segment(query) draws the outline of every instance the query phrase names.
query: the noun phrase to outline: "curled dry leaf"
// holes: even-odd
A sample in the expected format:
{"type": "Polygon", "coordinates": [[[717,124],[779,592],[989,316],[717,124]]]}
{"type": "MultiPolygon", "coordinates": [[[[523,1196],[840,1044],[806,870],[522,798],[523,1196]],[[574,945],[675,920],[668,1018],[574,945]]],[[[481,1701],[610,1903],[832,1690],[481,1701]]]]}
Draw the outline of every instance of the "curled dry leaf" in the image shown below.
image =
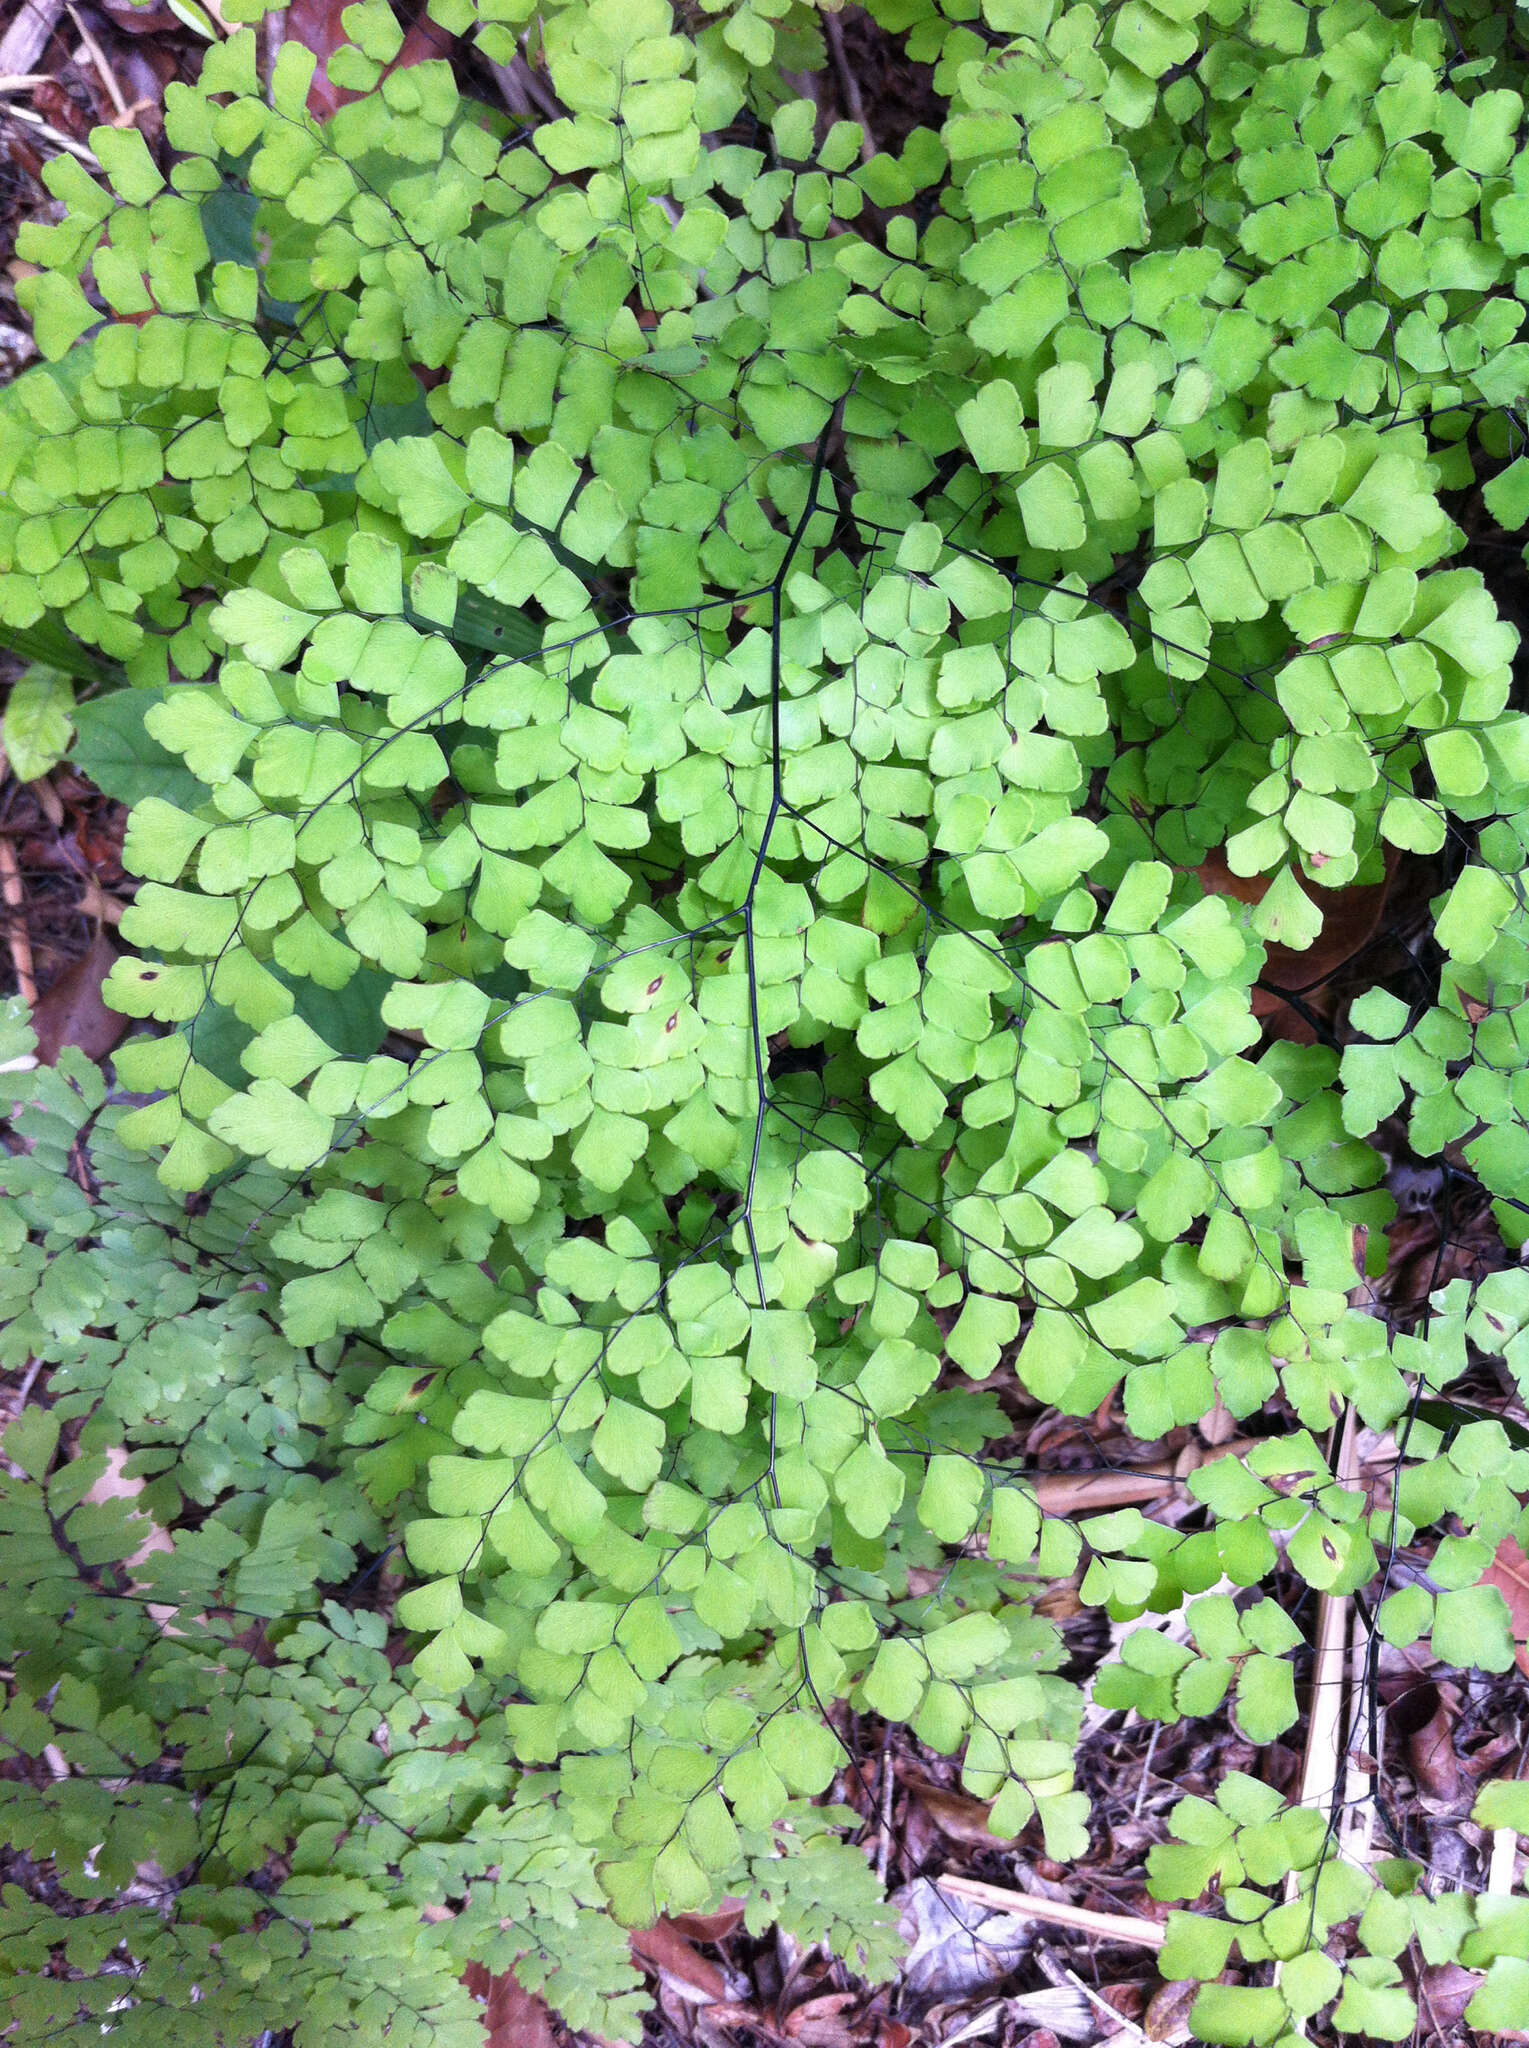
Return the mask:
{"type": "Polygon", "coordinates": [[[63,0],[29,0],[29,4],[19,7],[0,39],[0,75],[28,74],[35,71],[51,37],[62,8],[63,0]]]}
{"type": "Polygon", "coordinates": [[[946,1999],[971,1996],[1001,1981],[1034,1944],[1033,1922],[964,1898],[947,1896],[934,1882],[919,1878],[893,1897],[901,1915],[901,1929],[910,1946],[901,1971],[904,1991],[946,1999]]]}
{"type": "Polygon", "coordinates": [[[1192,2039],[1188,2017],[1201,1988],[1199,1982],[1168,1982],[1161,1985],[1149,2000],[1142,2021],[1142,2030],[1149,2041],[1174,2044],[1174,2048],[1192,2039]]]}
{"type": "Polygon", "coordinates": [[[741,1899],[725,1898],[718,1909],[709,1913],[687,1913],[665,1917],[666,1923],[692,1942],[707,1944],[723,1941],[733,1934],[743,1922],[744,1903],[741,1899]]]}
{"type": "Polygon", "coordinates": [[[1430,1681],[1417,1687],[1398,1702],[1391,1715],[1392,1726],[1405,1736],[1409,1761],[1419,1792],[1431,1802],[1453,1806],[1460,1796],[1461,1772],[1454,1742],[1454,1727],[1458,1709],[1458,1696],[1452,1687],[1442,1688],[1430,1681]]]}
{"type": "MultiPolygon", "coordinates": [[[[665,1916],[648,1929],[631,1933],[630,1944],[635,1962],[656,1972],[664,1985],[688,2003],[712,2005],[727,2001],[732,1989],[726,1972],[715,1962],[701,1955],[677,1924],[665,1916]]],[[[699,1916],[722,1921],[726,1915],[699,1916]]],[[[698,1936],[702,1939],[715,1939],[719,1936],[698,1936]]]]}

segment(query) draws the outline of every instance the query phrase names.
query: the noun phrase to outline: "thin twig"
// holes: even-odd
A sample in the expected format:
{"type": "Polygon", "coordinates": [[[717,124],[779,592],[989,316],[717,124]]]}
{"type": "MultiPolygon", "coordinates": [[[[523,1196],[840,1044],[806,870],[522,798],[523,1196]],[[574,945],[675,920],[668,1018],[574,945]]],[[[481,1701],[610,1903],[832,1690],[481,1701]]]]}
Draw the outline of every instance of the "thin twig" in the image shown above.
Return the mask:
{"type": "Polygon", "coordinates": [[[32,110],[21,106],[12,106],[8,111],[8,117],[22,122],[35,129],[46,139],[92,168],[100,169],[99,161],[91,150],[55,129],[32,110]]]}
{"type": "Polygon", "coordinates": [[[91,59],[119,117],[125,117],[128,112],[128,103],[108,65],[98,44],[70,0],[66,0],[66,10],[78,33],[84,49],[91,59]]]}
{"type": "Polygon", "coordinates": [[[284,39],[284,26],[282,14],[274,10],[267,13],[262,23],[262,52],[265,93],[268,106],[274,104],[274,74],[284,39]]]}
{"type": "Polygon", "coordinates": [[[1202,1449],[1193,1446],[1189,1454],[1134,1468],[1109,1471],[1045,1473],[1031,1480],[1038,1506],[1048,1514],[1074,1514],[1081,1511],[1121,1506],[1176,1495],[1188,1473],[1225,1456],[1245,1456],[1250,1441],[1239,1437],[1202,1449]]]}
{"type": "Polygon", "coordinates": [[[960,1876],[942,1874],[934,1880],[942,1890],[1017,1917],[1026,1917],[1074,1928],[1093,1935],[1099,1940],[1159,1949],[1166,1939],[1166,1927],[1143,1916],[1105,1913],[960,1876]]]}
{"type": "Polygon", "coordinates": [[[1370,1656],[1369,1632],[1357,1603],[1349,1602],[1351,1641],[1349,1656],[1350,1720],[1345,1756],[1345,1784],[1341,1847],[1345,1860],[1368,1869],[1372,1857],[1375,1814],[1372,1774],[1367,1761],[1362,1761],[1359,1720],[1366,1693],[1370,1656]]]}
{"type": "Polygon", "coordinates": [[[533,109],[547,120],[561,118],[566,111],[553,90],[537,73],[524,47],[522,38],[522,47],[508,68],[496,65],[492,68],[512,111],[522,111],[513,104],[512,96],[524,99],[526,117],[533,109]]]}
{"type": "Polygon", "coordinates": [[[869,162],[877,152],[858,82],[849,63],[843,41],[842,28],[836,14],[825,7],[821,18],[836,78],[845,107],[862,132],[860,155],[863,162],[869,162]]]}
{"type": "Polygon", "coordinates": [[[1133,1819],[1139,1819],[1152,1770],[1152,1762],[1163,1726],[1162,1722],[1153,1722],[1147,1750],[1143,1763],[1132,1812],[1133,1819]]]}
{"type": "Polygon", "coordinates": [[[876,1857],[876,1873],[879,1882],[884,1885],[887,1878],[891,1844],[892,1816],[895,1788],[895,1775],[893,1769],[891,1731],[889,1726],[884,1740],[881,1758],[880,1819],[876,1857]]]}
{"type": "MultiPolygon", "coordinates": [[[[1323,1592],[1318,1603],[1310,1704],[1302,1773],[1295,1805],[1315,1808],[1329,1816],[1329,1840],[1337,1832],[1334,1811],[1344,1759],[1344,1725],[1349,1666],[1348,1639],[1351,1602],[1347,1596],[1323,1592]]],[[[1344,1412],[1334,1475],[1340,1485],[1354,1483],[1358,1475],[1356,1412],[1351,1403],[1344,1412]]],[[[1283,1895],[1287,1903],[1300,1896],[1300,1876],[1293,1869],[1286,1878],[1283,1895]]],[[[1307,2031],[1305,2019],[1294,2019],[1293,2030],[1301,2036],[1307,2031]]],[[[1280,1986],[1282,1961],[1275,1962],[1274,1985],[1280,1986]]]]}
{"type": "MultiPolygon", "coordinates": [[[[1319,1598],[1308,1734],[1299,1792],[1295,1804],[1329,1810],[1338,1785],[1343,1752],[1342,1729],[1345,1702],[1349,1597],[1324,1592],[1319,1598]]],[[[1357,1475],[1355,1411],[1350,1405],[1344,1418],[1335,1475],[1340,1485],[1351,1484],[1357,1475]]]]}

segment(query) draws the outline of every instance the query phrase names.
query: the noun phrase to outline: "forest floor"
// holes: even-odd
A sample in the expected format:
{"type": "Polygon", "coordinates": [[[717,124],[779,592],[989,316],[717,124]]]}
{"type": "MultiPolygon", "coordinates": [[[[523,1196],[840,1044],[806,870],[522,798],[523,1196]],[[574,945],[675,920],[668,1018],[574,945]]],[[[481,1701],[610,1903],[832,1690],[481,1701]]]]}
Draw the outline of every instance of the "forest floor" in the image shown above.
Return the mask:
{"type": "MultiPolygon", "coordinates": [[[[1312,1781],[1311,1739],[1335,1740],[1310,1706],[1317,1685],[1336,1684],[1351,1728],[1378,1731],[1378,1754],[1363,1753],[1345,1823],[1383,1855],[1407,1855],[1451,1881],[1481,1884],[1483,1843],[1467,1817],[1483,1777],[1520,1771],[1529,1733],[1529,1680],[1518,1671],[1497,1679],[1434,1667],[1424,1646],[1346,1657],[1324,1675],[1309,1652],[1297,1675],[1308,1706],[1287,1738],[1254,1748],[1228,1714],[1161,1727],[1130,1713],[1088,1710],[1076,1768],[1092,1803],[1088,1857],[1065,1868],[1047,1860],[1033,1829],[1013,1845],[988,1834],[985,1808],[960,1790],[958,1768],[899,1730],[888,1740],[847,1723],[840,1729],[856,1758],[834,1792],[864,1817],[863,1842],[901,1907],[910,1951],[895,1981],[870,1989],[821,1954],[746,1934],[739,1909],[663,1924],[633,1946],[658,1989],[658,2029],[664,2043],[799,2043],[801,2048],[907,2048],[911,2040],[1035,2048],[1118,2039],[1185,2042],[1194,1986],[1161,1984],[1154,1960],[1167,1908],[1148,1897],[1146,1859],[1174,1802],[1242,1769],[1295,1797],[1312,1781]]],[[[92,162],[88,135],[97,124],[134,125],[160,147],[165,86],[196,71],[202,39],[160,0],[15,0],[0,9],[0,383],[37,359],[16,295],[18,226],[59,216],[40,179],[46,160],[63,149],[92,162]]],[[[121,866],[125,814],[66,763],[38,780],[21,781],[0,753],[0,994],[19,990],[33,1006],[43,1060],[71,1043],[104,1060],[125,1027],[99,996],[133,884],[121,866]]],[[[1181,1481],[1199,1462],[1224,1451],[1239,1427],[1223,1410],[1152,1445],[1131,1437],[1117,1399],[1083,1420],[1036,1407],[1010,1373],[995,1379],[1054,1512],[1134,1503],[1171,1524],[1192,1510],[1181,1481]]],[[[1342,1039],[1348,997],[1428,971],[1423,937],[1440,877],[1416,861],[1377,889],[1340,892],[1315,950],[1299,957],[1297,1005],[1263,998],[1267,1031],[1342,1039]]],[[[1383,1128],[1399,1215],[1364,1305],[1399,1329],[1414,1328],[1433,1290],[1459,1274],[1474,1279],[1508,1261],[1485,1202],[1447,1162],[1413,1162],[1397,1129],[1383,1128]]],[[[940,119],[928,77],[853,7],[827,16],[829,65],[793,83],[894,146],[922,119],[940,119]]],[[[549,106],[548,86],[526,63],[493,68],[428,28],[411,34],[403,59],[450,55],[467,88],[518,113],[549,106]]],[[[1119,1632],[1066,1581],[1045,1588],[1037,1604],[1062,1630],[1073,1677],[1087,1678],[1119,1632]]],[[[537,1998],[483,1977],[490,2048],[552,2048],[563,2033],[537,1998]]],[[[1446,1964],[1415,1984],[1431,2041],[1463,2041],[1469,1974],[1446,1964]]],[[[326,52],[340,39],[341,0],[297,0],[266,29],[326,52]]],[[[1496,1572],[1522,1638],[1529,1634],[1529,1560],[1506,1544],[1496,1572]]],[[[1353,1448],[1357,1474],[1384,1499],[1396,1446],[1361,1430],[1353,1448]]],[[[1470,1398],[1513,1421],[1529,1421],[1508,1386],[1488,1376],[1470,1398]]],[[[1292,1574],[1281,1589],[1310,1639],[1312,1595],[1292,1574]]],[[[0,1423],[41,1386],[0,1383],[0,1423]]],[[[0,653],[0,689],[21,667],[0,653]]],[[[1422,1569],[1402,1551],[1396,1570],[1422,1569]]]]}

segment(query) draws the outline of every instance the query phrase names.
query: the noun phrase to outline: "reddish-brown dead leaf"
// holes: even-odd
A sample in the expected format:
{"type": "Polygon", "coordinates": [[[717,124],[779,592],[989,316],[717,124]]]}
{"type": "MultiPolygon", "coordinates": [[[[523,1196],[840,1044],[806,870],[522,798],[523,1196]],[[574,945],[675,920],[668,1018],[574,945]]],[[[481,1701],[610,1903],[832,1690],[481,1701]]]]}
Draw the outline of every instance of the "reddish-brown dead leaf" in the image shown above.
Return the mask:
{"type": "Polygon", "coordinates": [[[148,4],[135,5],[132,0],[98,0],[102,10],[115,27],[135,35],[146,35],[167,32],[184,32],[184,25],[169,7],[158,4],[158,0],[148,0],[148,4]]]}
{"type": "Polygon", "coordinates": [[[1529,1677],[1529,1557],[1513,1537],[1507,1536],[1500,1542],[1493,1562],[1482,1575],[1482,1583],[1498,1587],[1509,1607],[1518,1668],[1529,1677]]]}
{"type": "MultiPolygon", "coordinates": [[[[1395,849],[1387,848],[1385,880],[1372,884],[1353,884],[1336,889],[1326,889],[1297,874],[1304,891],[1322,912],[1322,927],[1312,947],[1300,952],[1277,944],[1269,946],[1260,981],[1270,986],[1253,989],[1252,1011],[1277,1036],[1299,1043],[1315,1043],[1316,1033],[1308,1020],[1273,990],[1283,989],[1299,995],[1306,1006],[1319,1012],[1325,1010],[1325,986],[1375,935],[1388,899],[1398,860],[1395,849]]],[[[1213,852],[1195,872],[1207,890],[1251,905],[1261,901],[1273,879],[1265,876],[1245,877],[1234,875],[1219,852],[1213,852]]]]}
{"type": "Polygon", "coordinates": [[[540,1997],[525,1990],[510,1971],[491,1975],[483,1965],[471,1963],[463,1973],[463,1982],[474,1997],[484,2001],[485,2048],[557,2048],[557,2035],[549,2008],[540,1997]]]}
{"type": "Polygon", "coordinates": [[[744,1918],[744,1903],[741,1899],[726,1897],[717,1911],[709,1913],[686,1913],[665,1917],[668,1923],[690,1941],[705,1944],[723,1941],[736,1932],[744,1918]]]}
{"type": "Polygon", "coordinates": [[[115,948],[103,934],[97,934],[88,952],[75,962],[41,995],[34,1012],[33,1022],[38,1041],[38,1059],[45,1064],[55,1064],[63,1046],[74,1045],[95,1061],[104,1058],[119,1042],[127,1029],[128,1018],[105,1007],[100,987],[118,956],[115,948]]]}
{"type": "MultiPolygon", "coordinates": [[[[327,74],[327,59],[348,40],[342,17],[351,0],[293,0],[281,19],[285,40],[298,42],[315,53],[319,61],[308,95],[308,109],[317,119],[327,119],[340,107],[360,97],[360,93],[332,85],[327,74]]],[[[448,56],[454,39],[421,14],[419,19],[407,31],[398,56],[386,68],[387,72],[408,67],[427,59],[448,56]]]]}
{"type": "Polygon", "coordinates": [[[715,2004],[727,2000],[729,1993],[725,1974],[716,1963],[702,1956],[674,1923],[663,1917],[653,1927],[632,1933],[629,1941],[635,1961],[656,1971],[662,1979],[691,2003],[715,2004]]]}
{"type": "Polygon", "coordinates": [[[715,2039],[717,2030],[745,2030],[750,2034],[773,2040],[779,2040],[783,2038],[771,2024],[768,2018],[753,2006],[742,2002],[726,2000],[707,2007],[705,2014],[707,2026],[706,2039],[715,2039]]]}
{"type": "Polygon", "coordinates": [[[863,2015],[855,2015],[853,2009],[859,2002],[860,1994],[853,1992],[834,1992],[810,1999],[795,2007],[784,2019],[783,2030],[788,2038],[802,2043],[804,2048],[853,2048],[854,2043],[869,2041],[872,2031],[863,2015]]]}

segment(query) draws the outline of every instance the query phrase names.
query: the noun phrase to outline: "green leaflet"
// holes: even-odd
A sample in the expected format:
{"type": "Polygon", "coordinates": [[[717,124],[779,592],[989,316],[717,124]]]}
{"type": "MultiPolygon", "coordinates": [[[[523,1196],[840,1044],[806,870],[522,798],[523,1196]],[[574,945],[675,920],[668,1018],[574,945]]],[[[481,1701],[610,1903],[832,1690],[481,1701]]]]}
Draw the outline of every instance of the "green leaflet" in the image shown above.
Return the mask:
{"type": "MultiPolygon", "coordinates": [[[[1474,1356],[1529,1374],[1529,1304],[1516,1269],[1442,1289],[1413,1335],[1354,1305],[1394,1214],[1375,1132],[1477,1177],[1511,1253],[1529,1164],[1529,724],[1512,697],[1516,638],[1454,513],[1516,547],[1525,523],[1521,57],[1469,3],[1456,23],[1366,0],[1103,6],[986,0],[971,23],[913,0],[870,13],[932,80],[943,118],[882,149],[788,84],[824,58],[814,10],[737,0],[697,25],[659,0],[546,6],[535,46],[563,115],[518,123],[465,102],[444,61],[403,65],[392,11],[361,0],[329,80],[355,98],[324,123],[306,112],[311,55],[289,40],[269,81],[257,62],[261,0],[231,0],[196,86],[171,93],[163,165],[134,131],[98,131],[99,184],[66,157],[45,172],[63,218],[24,230],[20,293],[46,360],[0,398],[0,634],[59,675],[18,685],[5,726],[18,774],[71,758],[131,811],[125,858],[140,882],[109,998],[143,1025],[117,1056],[125,1109],[82,1062],[9,1070],[22,1146],[4,1157],[2,1362],[41,1361],[48,1397],[6,1435],[18,1591],[0,1609],[7,1740],[72,1772],[7,1792],[7,1831],[72,1905],[7,1902],[8,2013],[27,2037],[95,2038],[133,1955],[142,2005],[227,2037],[477,2039],[462,1966],[512,1967],[575,2027],[634,2041],[641,2002],[619,1928],[741,1895],[749,1915],[885,1975],[896,1929],[826,1793],[845,1760],[822,1704],[907,1724],[1011,1836],[1038,1819],[1049,1856],[1082,1854],[1087,1814],[1070,1772],[1083,1703],[1033,1586],[1064,1576],[1123,1633],[1092,1704],[1162,1722],[1227,1710],[1250,1743],[1281,1739],[1300,1716],[1301,1631],[1264,1587],[1281,1564],[1320,1596],[1382,1590],[1377,1633],[1492,1672],[1512,1663],[1510,1622],[1483,1574],[1529,1487],[1519,1436],[1447,1395],[1474,1356]],[[1259,1443],[1191,1473],[1184,1520],[1044,1514],[988,1379],[1009,1368],[1034,1404],[1085,1417],[1113,1398],[1149,1446],[1223,1409],[1259,1443]],[[1362,993],[1342,1047],[1262,1041],[1253,988],[1315,953],[1325,906],[1430,860],[1434,981],[1362,993]],[[1328,1465],[1335,1415],[1398,1441],[1395,1526],[1328,1465]],[[149,1861],[185,1883],[166,1916],[97,1911],[149,1861]],[[1432,1545],[1429,1590],[1385,1578],[1396,1539],[1432,1545]],[[274,1664],[234,1642],[234,1611],[268,1620],[274,1664]],[[111,1455],[142,1492],[87,1499],[111,1455]]],[[[1523,1958],[1404,1876],[1355,1871],[1308,1812],[1237,1776],[1179,1808],[1151,1875],[1165,1901],[1237,1900],[1234,1922],[1176,1911],[1164,1967],[1204,1984],[1191,2024],[1207,2042],[1272,2040],[1309,2022],[1395,2039],[1413,2026],[1403,1950],[1484,1970],[1472,2024],[1508,2025],[1523,1958]],[[1235,1946],[1273,1982],[1219,1984],[1235,1946]]],[[[501,9],[432,0],[437,27],[508,64],[522,25],[501,9]]]]}

